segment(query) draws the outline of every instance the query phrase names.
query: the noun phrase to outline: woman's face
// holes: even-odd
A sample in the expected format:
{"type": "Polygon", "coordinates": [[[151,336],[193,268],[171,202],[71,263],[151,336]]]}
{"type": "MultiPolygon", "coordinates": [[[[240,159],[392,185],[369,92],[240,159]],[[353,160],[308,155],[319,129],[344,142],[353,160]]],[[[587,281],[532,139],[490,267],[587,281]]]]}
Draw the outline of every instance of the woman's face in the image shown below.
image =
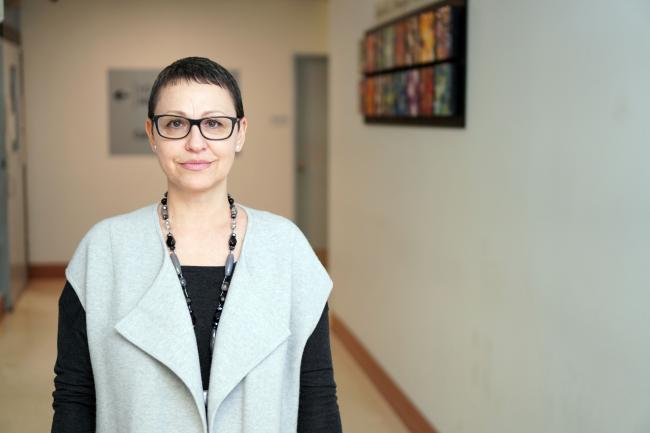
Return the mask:
{"type": "MultiPolygon", "coordinates": [[[[159,163],[170,184],[179,189],[195,191],[206,191],[225,181],[234,161],[235,154],[241,151],[244,143],[247,124],[246,118],[241,118],[239,128],[235,125],[231,136],[227,139],[214,141],[203,138],[197,124],[192,126],[188,135],[181,139],[168,139],[160,136],[151,119],[146,120],[145,125],[151,148],[158,157],[159,163]],[[183,164],[193,160],[209,161],[207,167],[197,170],[183,164]]],[[[217,85],[183,81],[161,88],[154,115],[171,114],[193,119],[215,116],[226,116],[237,117],[234,104],[229,92],[217,85]]]]}

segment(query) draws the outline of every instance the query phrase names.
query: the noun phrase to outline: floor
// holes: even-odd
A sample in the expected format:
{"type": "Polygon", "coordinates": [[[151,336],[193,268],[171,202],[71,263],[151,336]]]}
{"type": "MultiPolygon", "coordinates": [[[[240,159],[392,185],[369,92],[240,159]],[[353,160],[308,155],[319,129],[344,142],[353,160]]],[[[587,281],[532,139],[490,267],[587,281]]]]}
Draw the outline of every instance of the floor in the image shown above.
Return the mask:
{"type": "MultiPolygon", "coordinates": [[[[53,368],[56,352],[57,317],[58,313],[57,300],[65,280],[53,279],[34,280],[21,297],[14,312],[6,315],[0,324],[0,433],[39,433],[50,431],[52,412],[51,404],[53,385],[53,368]]],[[[332,335],[332,351],[343,429],[344,433],[407,433],[407,430],[336,337],[332,335]]]]}

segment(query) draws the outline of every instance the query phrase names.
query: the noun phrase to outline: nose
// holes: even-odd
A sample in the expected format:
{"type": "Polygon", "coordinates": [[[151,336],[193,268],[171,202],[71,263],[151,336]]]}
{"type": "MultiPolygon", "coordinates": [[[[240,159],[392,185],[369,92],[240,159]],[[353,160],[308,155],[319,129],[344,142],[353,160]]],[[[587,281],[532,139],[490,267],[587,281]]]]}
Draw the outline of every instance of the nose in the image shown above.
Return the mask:
{"type": "Polygon", "coordinates": [[[198,125],[192,125],[189,133],[187,137],[186,148],[189,150],[194,150],[196,151],[204,149],[206,145],[205,139],[202,135],[198,125]]]}

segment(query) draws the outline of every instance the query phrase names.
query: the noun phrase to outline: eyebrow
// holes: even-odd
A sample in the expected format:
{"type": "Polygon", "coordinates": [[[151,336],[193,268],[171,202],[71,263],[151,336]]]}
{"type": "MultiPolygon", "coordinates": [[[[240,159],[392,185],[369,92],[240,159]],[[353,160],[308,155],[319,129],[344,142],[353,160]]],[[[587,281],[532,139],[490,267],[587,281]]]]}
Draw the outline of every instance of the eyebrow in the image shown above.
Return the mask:
{"type": "MultiPolygon", "coordinates": [[[[222,111],[218,110],[210,110],[212,111],[207,111],[201,114],[201,117],[214,113],[219,114],[221,114],[225,116],[229,116],[228,114],[222,111]]],[[[165,114],[177,114],[183,116],[187,116],[186,112],[175,110],[170,110],[165,114]]]]}

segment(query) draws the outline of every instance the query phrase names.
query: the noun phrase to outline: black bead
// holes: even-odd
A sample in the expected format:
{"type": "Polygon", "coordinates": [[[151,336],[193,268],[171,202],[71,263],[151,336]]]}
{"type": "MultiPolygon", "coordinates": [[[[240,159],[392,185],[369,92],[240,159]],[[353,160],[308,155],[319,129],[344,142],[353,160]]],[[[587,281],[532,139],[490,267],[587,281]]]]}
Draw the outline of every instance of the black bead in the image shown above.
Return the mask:
{"type": "Polygon", "coordinates": [[[161,198],[161,203],[164,205],[168,204],[167,203],[167,199],[166,197],[162,199],[161,198]]]}
{"type": "Polygon", "coordinates": [[[169,248],[174,249],[175,245],[175,240],[171,234],[168,234],[167,237],[166,243],[169,248]]]}
{"type": "Polygon", "coordinates": [[[230,205],[234,204],[234,200],[230,195],[229,193],[228,196],[228,201],[230,205]]]}
{"type": "Polygon", "coordinates": [[[234,248],[236,246],[237,242],[236,236],[233,234],[232,234],[229,240],[229,246],[234,248]]]}

